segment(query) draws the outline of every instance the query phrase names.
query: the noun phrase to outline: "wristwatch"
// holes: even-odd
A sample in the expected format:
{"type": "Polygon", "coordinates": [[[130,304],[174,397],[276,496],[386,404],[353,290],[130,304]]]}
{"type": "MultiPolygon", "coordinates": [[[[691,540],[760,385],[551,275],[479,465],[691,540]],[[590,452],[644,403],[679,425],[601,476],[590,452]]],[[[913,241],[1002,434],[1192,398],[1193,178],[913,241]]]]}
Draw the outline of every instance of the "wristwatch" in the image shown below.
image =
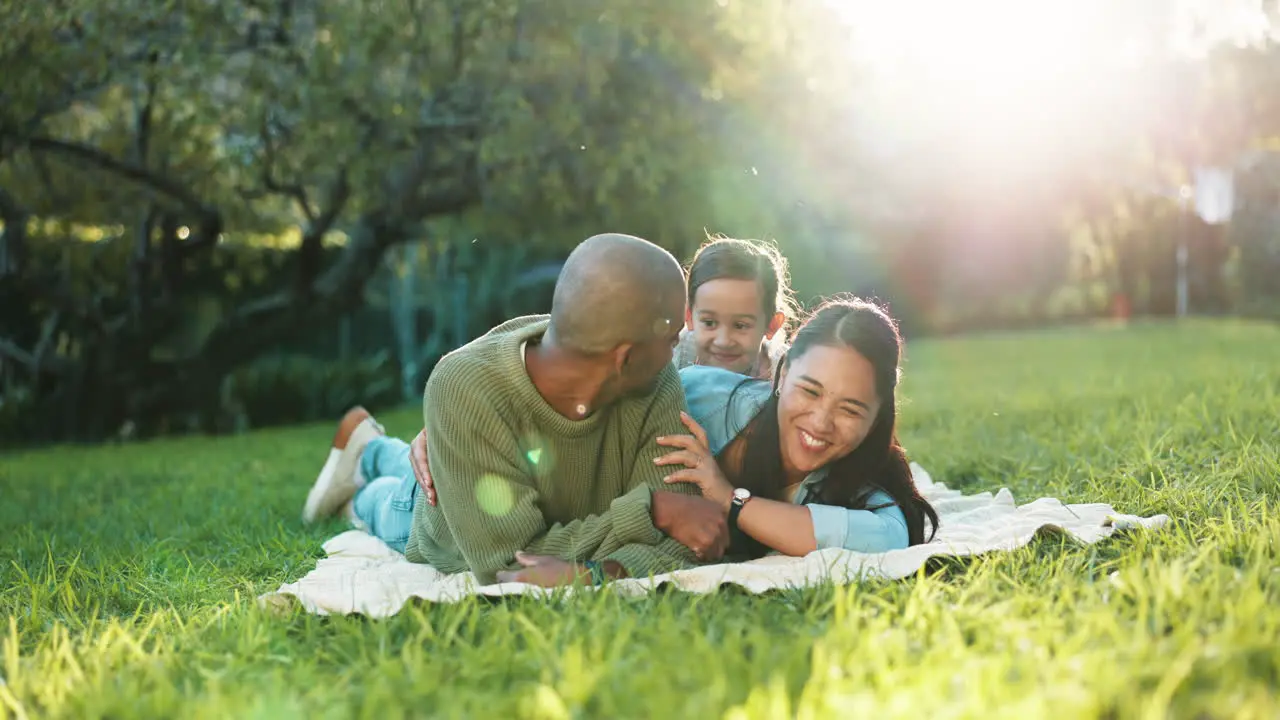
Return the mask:
{"type": "Polygon", "coordinates": [[[738,530],[738,516],[741,510],[752,497],[751,492],[745,488],[735,488],[732,495],[731,503],[728,515],[728,523],[731,530],[738,530]]]}

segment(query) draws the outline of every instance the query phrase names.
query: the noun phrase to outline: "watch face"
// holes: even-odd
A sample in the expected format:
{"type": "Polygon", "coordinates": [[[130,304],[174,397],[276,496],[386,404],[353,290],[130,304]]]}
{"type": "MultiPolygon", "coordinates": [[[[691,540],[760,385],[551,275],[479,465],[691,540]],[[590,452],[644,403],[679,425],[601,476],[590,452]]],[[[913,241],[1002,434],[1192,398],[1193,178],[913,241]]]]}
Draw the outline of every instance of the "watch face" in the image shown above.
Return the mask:
{"type": "Polygon", "coordinates": [[[749,498],[751,495],[750,491],[744,488],[736,488],[733,493],[733,498],[740,501],[744,501],[749,498]]]}

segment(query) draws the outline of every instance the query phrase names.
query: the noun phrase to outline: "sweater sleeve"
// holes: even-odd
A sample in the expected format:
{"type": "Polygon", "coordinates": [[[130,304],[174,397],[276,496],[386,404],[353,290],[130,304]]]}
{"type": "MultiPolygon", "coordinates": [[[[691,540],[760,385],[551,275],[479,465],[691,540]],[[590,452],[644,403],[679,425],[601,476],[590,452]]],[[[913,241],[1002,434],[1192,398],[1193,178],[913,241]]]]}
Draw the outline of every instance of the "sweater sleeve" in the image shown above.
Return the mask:
{"type": "MultiPolygon", "coordinates": [[[[693,495],[701,495],[697,485],[683,483],[668,485],[662,481],[671,471],[670,467],[656,466],[653,460],[671,451],[656,442],[657,438],[666,435],[688,434],[688,430],[680,419],[680,413],[684,410],[685,400],[679,377],[673,366],[668,365],[659,375],[653,401],[649,406],[636,432],[636,457],[627,483],[631,493],[640,493],[647,499],[645,519],[652,529],[651,505],[652,491],[657,490],[693,495]]],[[[635,543],[607,552],[597,553],[597,559],[614,559],[626,569],[630,577],[646,577],[671,571],[696,563],[696,556],[690,549],[653,528],[651,533],[642,543],[635,543]]]]}
{"type": "MultiPolygon", "coordinates": [[[[653,525],[650,513],[652,488],[663,483],[645,483],[656,469],[651,462],[656,453],[643,453],[637,464],[647,463],[651,472],[641,477],[634,472],[625,492],[602,513],[563,523],[549,524],[539,507],[539,498],[531,469],[524,464],[516,434],[507,426],[497,405],[478,402],[473,387],[447,368],[438,367],[427,383],[424,404],[431,468],[442,512],[461,554],[482,584],[494,583],[497,571],[513,567],[515,553],[520,550],[574,560],[609,555],[626,547],[617,559],[631,573],[662,565],[661,560],[636,546],[657,550],[664,537],[653,525]]],[[[676,421],[678,425],[679,397],[677,385],[676,421]]],[[[650,436],[646,442],[660,449],[650,436]]]]}
{"type": "Polygon", "coordinates": [[[678,342],[673,352],[673,363],[676,368],[679,369],[695,365],[696,357],[696,338],[692,331],[687,328],[680,330],[678,342]]]}

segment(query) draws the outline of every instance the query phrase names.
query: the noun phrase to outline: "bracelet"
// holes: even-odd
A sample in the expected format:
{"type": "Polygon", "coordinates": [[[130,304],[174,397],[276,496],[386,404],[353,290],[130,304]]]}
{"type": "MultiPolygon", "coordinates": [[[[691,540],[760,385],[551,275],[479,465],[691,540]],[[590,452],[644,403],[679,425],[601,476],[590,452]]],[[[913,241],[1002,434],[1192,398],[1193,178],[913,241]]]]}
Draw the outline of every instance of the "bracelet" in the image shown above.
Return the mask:
{"type": "Polygon", "coordinates": [[[584,567],[590,572],[593,585],[598,586],[605,584],[606,577],[603,565],[598,561],[588,560],[583,562],[584,567]]]}

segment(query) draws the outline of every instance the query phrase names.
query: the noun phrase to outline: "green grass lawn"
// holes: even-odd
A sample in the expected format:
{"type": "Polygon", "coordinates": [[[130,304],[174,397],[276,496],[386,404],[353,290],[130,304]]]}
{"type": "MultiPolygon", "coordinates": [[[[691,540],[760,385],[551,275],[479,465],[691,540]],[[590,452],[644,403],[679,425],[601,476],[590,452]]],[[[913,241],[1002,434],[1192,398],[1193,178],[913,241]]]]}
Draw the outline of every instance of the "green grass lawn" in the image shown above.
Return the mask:
{"type": "MultiPolygon", "coordinates": [[[[196,438],[97,448],[62,448],[0,457],[0,717],[579,717],[1155,717],[1276,718],[1280,712],[1280,331],[1274,324],[1194,322],[919,343],[908,350],[902,435],[909,452],[938,480],[971,491],[1009,487],[1021,503],[1046,494],[1071,502],[1109,501],[1124,513],[1172,515],[1174,522],[1161,533],[1114,538],[1087,548],[1048,538],[1019,551],[939,564],[927,577],[757,597],[729,591],[705,597],[671,593],[627,601],[607,592],[569,602],[521,599],[410,607],[391,620],[270,614],[255,607],[255,596],[306,574],[340,524],[304,529],[297,514],[332,433],[329,423],[218,439],[196,438]]],[[[390,431],[408,438],[421,420],[413,409],[384,417],[390,431]]]]}

